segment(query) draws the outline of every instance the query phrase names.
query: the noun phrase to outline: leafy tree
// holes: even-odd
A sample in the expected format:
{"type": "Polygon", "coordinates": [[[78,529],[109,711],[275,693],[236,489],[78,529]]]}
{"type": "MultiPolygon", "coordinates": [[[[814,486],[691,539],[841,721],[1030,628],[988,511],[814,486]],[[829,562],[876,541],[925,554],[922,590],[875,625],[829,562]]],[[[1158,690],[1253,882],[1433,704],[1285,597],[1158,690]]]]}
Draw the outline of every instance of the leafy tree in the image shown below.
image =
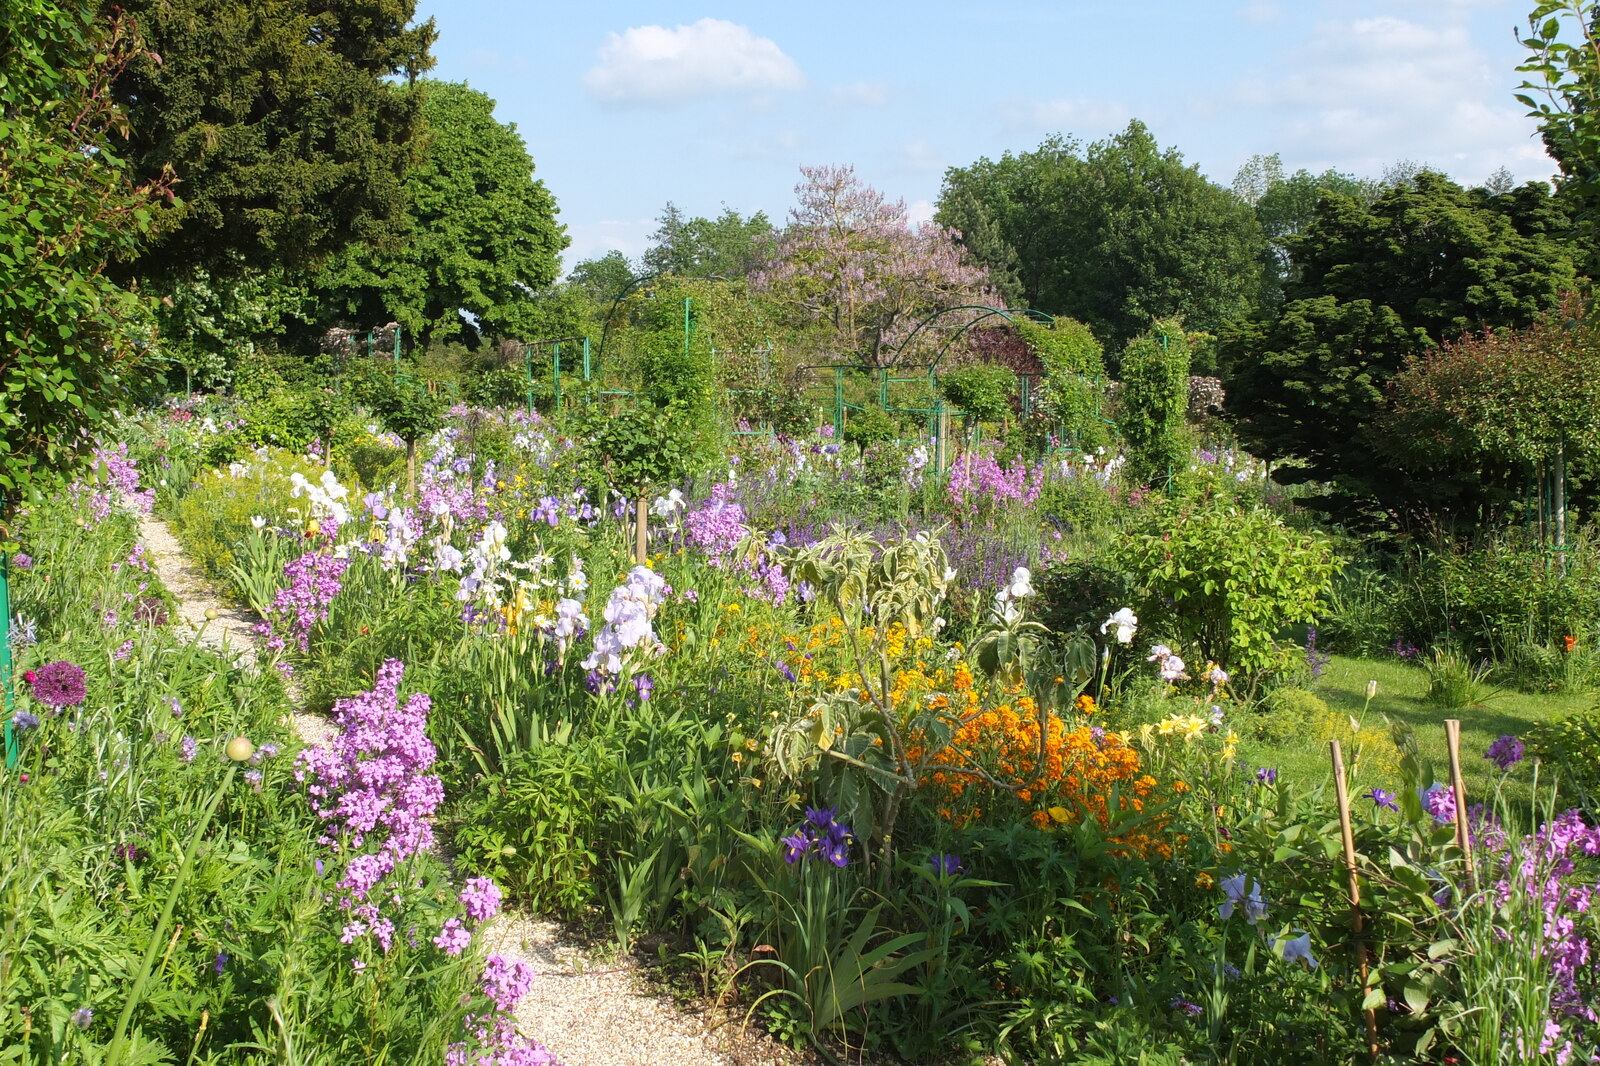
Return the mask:
{"type": "MultiPolygon", "coordinates": [[[[1260,229],[1249,207],[1226,190],[1211,183],[1173,149],[1162,150],[1144,125],[1135,120],[1122,133],[1081,150],[1076,141],[1052,138],[1032,152],[947,170],[936,218],[941,224],[976,233],[986,216],[1015,255],[1023,291],[1029,305],[1086,322],[1109,350],[1118,350],[1156,317],[1177,317],[1203,325],[1220,323],[1252,310],[1259,289],[1260,229]]],[[[989,252],[985,262],[1005,264],[1004,253],[989,252]]]]}
{"type": "Polygon", "coordinates": [[[88,8],[36,0],[20,0],[0,25],[0,260],[0,323],[0,516],[51,473],[70,463],[87,437],[85,432],[123,400],[138,374],[141,337],[148,338],[147,306],[107,277],[106,266],[114,257],[136,255],[167,213],[161,202],[171,193],[169,177],[135,183],[118,152],[124,123],[109,90],[117,73],[142,53],[134,25],[125,17],[100,20],[88,8]]]}
{"type": "Polygon", "coordinates": [[[395,319],[425,348],[436,333],[531,337],[537,314],[529,297],[555,280],[567,238],[556,220],[556,202],[542,183],[532,177],[533,165],[514,125],[496,122],[491,98],[461,83],[423,81],[407,92],[419,96],[427,123],[423,160],[406,176],[407,222],[403,245],[391,251],[358,246],[332,262],[319,280],[357,324],[395,319]]]}
{"type": "Polygon", "coordinates": [[[877,366],[891,362],[893,344],[908,331],[917,315],[945,307],[992,300],[983,268],[970,262],[948,232],[934,227],[912,230],[902,201],[891,202],[856,176],[853,167],[801,167],[805,180],[795,187],[799,205],[790,212],[790,224],[768,244],[766,261],[751,280],[754,290],[768,293],[796,319],[821,326],[835,354],[877,366]]]}
{"type": "Polygon", "coordinates": [[[1147,484],[1168,483],[1172,475],[1187,459],[1187,446],[1184,434],[1187,414],[1190,354],[1187,338],[1177,322],[1157,322],[1151,332],[1130,342],[1123,352],[1121,412],[1118,424],[1128,444],[1129,471],[1136,481],[1147,484]]]}
{"type": "Polygon", "coordinates": [[[1425,172],[1411,184],[1390,189],[1370,205],[1348,196],[1324,195],[1309,230],[1289,243],[1298,277],[1285,284],[1285,304],[1270,317],[1235,325],[1222,333],[1220,358],[1228,384],[1229,409],[1244,439],[1261,454],[1301,461],[1276,473],[1280,481],[1334,481],[1341,492],[1319,503],[1349,514],[1360,497],[1395,512],[1474,510],[1480,503],[1470,482],[1407,476],[1369,427],[1385,402],[1386,388],[1407,357],[1465,332],[1505,326],[1525,326],[1551,305],[1573,277],[1572,249],[1552,234],[1560,227],[1548,193],[1533,185],[1502,196],[1462,188],[1440,175],[1425,172]]]}
{"type": "Polygon", "coordinates": [[[651,238],[651,246],[643,256],[644,271],[651,274],[671,274],[684,277],[742,279],[756,269],[763,261],[762,242],[772,234],[773,228],[766,215],[759,211],[746,218],[727,206],[715,220],[701,217],[687,219],[670,200],[659,219],[660,226],[651,238]]]}
{"type": "Polygon", "coordinates": [[[593,302],[609,305],[626,291],[639,277],[634,264],[620,251],[614,249],[599,257],[579,261],[570,272],[568,281],[593,302]]]}
{"type": "Polygon", "coordinates": [[[1002,309],[1025,306],[1026,294],[1020,275],[1021,263],[1015,248],[1009,243],[989,209],[971,191],[965,191],[944,212],[945,221],[973,261],[985,267],[1002,309]]]}
{"type": "Polygon", "coordinates": [[[420,100],[389,79],[413,78],[431,66],[432,20],[411,28],[414,0],[102,0],[105,9],[130,13],[150,51],[121,71],[114,89],[130,118],[129,158],[138,181],[154,181],[169,165],[176,172],[182,203],[176,225],[127,270],[144,279],[203,267],[214,276],[281,265],[299,271],[352,244],[393,238],[404,223],[404,175],[416,152],[414,142],[421,126],[420,100]]]}
{"type": "Polygon", "coordinates": [[[1515,98],[1529,109],[1529,116],[1538,119],[1546,149],[1559,165],[1568,185],[1592,220],[1596,201],[1600,196],[1600,114],[1595,105],[1600,96],[1600,10],[1594,0],[1540,0],[1529,14],[1529,34],[1521,41],[1530,54],[1517,71],[1528,76],[1515,98]]]}
{"type": "Polygon", "coordinates": [[[1011,414],[1011,400],[1017,388],[1016,374],[1009,368],[997,365],[970,364],[953,368],[942,373],[938,382],[940,392],[944,399],[963,411],[973,420],[980,422],[1007,422],[1011,414]]]}
{"type": "Polygon", "coordinates": [[[1322,196],[1331,193],[1370,203],[1382,191],[1379,183],[1330,169],[1317,176],[1302,168],[1291,175],[1284,175],[1279,155],[1253,156],[1236,175],[1233,187],[1234,193],[1252,207],[1267,243],[1262,261],[1262,284],[1260,302],[1265,308],[1281,304],[1283,283],[1293,277],[1295,268],[1288,244],[1311,224],[1322,196]]]}

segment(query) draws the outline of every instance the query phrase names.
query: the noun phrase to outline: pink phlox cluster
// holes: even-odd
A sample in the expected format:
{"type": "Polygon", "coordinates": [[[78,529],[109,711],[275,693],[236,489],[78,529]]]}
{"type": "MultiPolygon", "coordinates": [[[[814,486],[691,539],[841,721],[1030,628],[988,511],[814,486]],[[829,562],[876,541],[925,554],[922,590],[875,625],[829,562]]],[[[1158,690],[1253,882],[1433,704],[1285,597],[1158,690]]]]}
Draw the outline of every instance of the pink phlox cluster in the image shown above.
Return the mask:
{"type": "Polygon", "coordinates": [[[1553,980],[1551,1007],[1557,1015],[1592,1025],[1600,1022],[1600,975],[1593,964],[1594,947],[1585,928],[1592,926],[1591,913],[1595,885],[1573,880],[1580,872],[1578,857],[1600,855],[1600,828],[1588,826],[1578,810],[1569,810],[1521,841],[1509,842],[1503,832],[1481,834],[1485,849],[1502,872],[1502,878],[1489,888],[1495,901],[1504,907],[1515,895],[1538,905],[1543,914],[1542,932],[1553,980]]]}
{"type": "Polygon", "coordinates": [[[306,785],[314,812],[325,822],[321,842],[332,848],[371,849],[350,859],[340,886],[348,895],[342,906],[357,908],[398,863],[434,844],[432,818],[444,795],[439,778],[426,772],[436,759],[436,750],[424,731],[431,700],[425,693],[412,694],[403,704],[397,695],[404,667],[398,660],[389,660],[379,669],[373,690],[335,703],[334,717],[340,731],[328,749],[308,748],[301,754],[295,776],[306,785]]]}
{"type": "Polygon", "coordinates": [[[315,625],[327,618],[329,607],[342,588],[341,578],[348,565],[348,560],[335,557],[331,552],[312,550],[285,564],[284,572],[290,584],[276,592],[269,618],[256,626],[256,631],[266,637],[269,648],[282,651],[288,638],[294,639],[302,653],[308,652],[310,635],[315,625]]]}
{"type": "Polygon", "coordinates": [[[511,1012],[531,986],[535,975],[530,965],[522,959],[509,960],[498,954],[490,954],[486,960],[482,979],[485,992],[500,1011],[511,1012]]]}
{"type": "Polygon", "coordinates": [[[126,442],[119,442],[115,449],[105,448],[95,448],[93,454],[98,464],[105,470],[107,483],[112,490],[125,496],[139,513],[150,514],[154,503],[154,490],[140,490],[140,477],[136,461],[128,457],[128,447],[126,442]]]}
{"type": "Polygon", "coordinates": [[[685,524],[689,538],[707,556],[711,565],[720,567],[727,556],[731,555],[746,535],[745,526],[746,517],[744,509],[740,504],[730,499],[731,487],[724,482],[713,486],[711,497],[685,515],[685,524]]]}
{"type": "Polygon", "coordinates": [[[446,1053],[445,1066],[560,1066],[560,1061],[541,1044],[516,1032],[515,1020],[504,1014],[468,1016],[467,1025],[472,1041],[455,1043],[446,1053]]]}
{"type": "Polygon", "coordinates": [[[497,885],[490,878],[478,877],[468,880],[458,897],[463,906],[468,917],[475,922],[487,921],[500,911],[502,895],[497,885]]]}
{"type": "Polygon", "coordinates": [[[947,487],[948,498],[955,509],[971,513],[987,511],[1012,503],[1033,505],[1043,488],[1046,470],[1043,462],[1030,465],[1023,457],[1016,457],[1008,464],[1002,465],[990,454],[969,454],[961,457],[951,466],[947,487]]]}

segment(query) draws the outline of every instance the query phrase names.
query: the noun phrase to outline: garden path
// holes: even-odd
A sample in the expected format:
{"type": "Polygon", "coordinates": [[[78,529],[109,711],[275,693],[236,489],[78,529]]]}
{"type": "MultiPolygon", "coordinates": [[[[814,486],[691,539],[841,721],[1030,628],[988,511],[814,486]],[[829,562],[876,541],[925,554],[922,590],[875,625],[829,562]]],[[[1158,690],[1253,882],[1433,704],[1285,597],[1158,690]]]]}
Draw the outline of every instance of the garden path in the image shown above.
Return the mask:
{"type": "MultiPolygon", "coordinates": [[[[703,1018],[644,988],[634,959],[595,959],[558,924],[506,910],[486,927],[489,950],[530,964],[540,976],[515,1010],[521,1030],[544,1043],[566,1066],[790,1066],[802,1060],[779,1045],[741,1029],[738,1016],[719,1028],[710,1028],[703,1018]]],[[[254,620],[249,612],[225,602],[202,574],[183,555],[181,546],[166,522],[147,515],[139,517],[140,538],[164,585],[178,601],[178,620],[197,631],[199,642],[251,667],[256,663],[254,620]]],[[[306,745],[327,746],[336,730],[324,716],[297,710],[292,724],[306,745]]]]}

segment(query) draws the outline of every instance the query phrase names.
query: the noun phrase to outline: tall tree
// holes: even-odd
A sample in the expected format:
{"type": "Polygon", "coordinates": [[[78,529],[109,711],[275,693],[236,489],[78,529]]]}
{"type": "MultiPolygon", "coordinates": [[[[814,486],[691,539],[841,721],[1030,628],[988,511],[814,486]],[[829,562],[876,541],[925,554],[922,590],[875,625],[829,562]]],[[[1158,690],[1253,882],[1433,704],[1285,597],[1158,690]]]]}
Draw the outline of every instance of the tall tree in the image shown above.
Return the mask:
{"type": "Polygon", "coordinates": [[[393,251],[358,246],[338,257],[318,280],[357,325],[397,320],[424,348],[435,335],[504,336],[533,339],[540,318],[531,297],[557,278],[560,253],[568,243],[564,228],[556,222],[556,203],[542,182],[533,177],[533,164],[515,126],[494,120],[494,100],[462,83],[422,81],[408,92],[418,95],[427,124],[423,158],[406,177],[407,215],[403,244],[393,251]]]}
{"type": "Polygon", "coordinates": [[[805,180],[795,187],[799,205],[790,212],[790,224],[769,243],[766,261],[752,280],[752,288],[769,293],[796,318],[822,326],[833,356],[879,365],[893,360],[892,348],[911,327],[916,315],[968,303],[986,303],[993,299],[984,270],[965,256],[948,231],[931,226],[916,231],[910,226],[903,201],[890,201],[858,178],[852,166],[801,167],[805,180]]]}
{"type": "Polygon", "coordinates": [[[1324,194],[1338,194],[1369,203],[1381,192],[1380,183],[1330,169],[1315,175],[1303,168],[1289,175],[1284,174],[1280,157],[1274,154],[1270,156],[1254,156],[1241,167],[1234,180],[1233,191],[1254,211],[1266,242],[1262,262],[1261,305],[1271,308],[1282,302],[1284,283],[1293,276],[1294,267],[1287,242],[1303,232],[1315,218],[1317,206],[1324,194]]]}
{"type": "Polygon", "coordinates": [[[1333,482],[1340,491],[1326,503],[1347,513],[1376,504],[1396,514],[1471,512],[1483,503],[1474,485],[1408,474],[1370,427],[1384,406],[1388,384],[1408,357],[1469,331],[1527,324],[1552,305],[1574,276],[1572,249],[1552,233],[1559,228],[1549,192],[1533,185],[1504,196],[1464,189],[1441,175],[1425,172],[1408,185],[1391,189],[1369,205],[1346,195],[1323,195],[1308,231],[1288,243],[1298,276],[1286,284],[1284,305],[1269,316],[1227,329],[1220,346],[1230,409],[1242,435],[1260,455],[1301,460],[1276,475],[1283,481],[1333,482]]]}
{"type": "Polygon", "coordinates": [[[431,65],[432,21],[410,27],[415,0],[101,0],[105,9],[131,14],[150,52],[129,65],[115,81],[115,95],[128,112],[131,134],[127,153],[137,180],[152,181],[169,166],[175,171],[182,205],[175,226],[127,271],[143,278],[180,275],[201,267],[215,277],[278,266],[309,267],[354,242],[371,243],[393,237],[404,218],[404,174],[417,151],[413,142],[421,126],[420,101],[391,79],[415,77],[431,65]]]}
{"type": "Polygon", "coordinates": [[[132,181],[119,153],[123,120],[111,97],[110,81],[139,51],[135,28],[127,18],[99,19],[87,8],[41,0],[16,0],[0,27],[0,264],[0,468],[0,517],[50,472],[67,464],[88,439],[86,431],[127,397],[149,329],[143,302],[109,280],[104,269],[113,258],[137,253],[158,223],[171,186],[164,175],[146,184],[132,181]]]}
{"type": "Polygon", "coordinates": [[[1260,229],[1250,208],[1227,190],[1211,183],[1173,149],[1162,150],[1144,124],[1134,121],[1121,133],[1082,149],[1075,141],[1052,137],[1035,151],[947,171],[936,218],[944,225],[974,229],[973,200],[980,204],[1016,257],[1024,293],[1031,306],[1087,322],[1111,352],[1148,328],[1153,318],[1179,317],[1197,326],[1212,326],[1251,310],[1259,290],[1260,229]]]}
{"type": "Polygon", "coordinates": [[[642,258],[646,273],[671,273],[682,277],[742,279],[759,266],[762,260],[761,242],[772,234],[773,227],[765,214],[759,211],[746,218],[727,206],[716,219],[701,217],[687,218],[670,200],[659,218],[660,226],[651,238],[651,245],[642,258]]]}

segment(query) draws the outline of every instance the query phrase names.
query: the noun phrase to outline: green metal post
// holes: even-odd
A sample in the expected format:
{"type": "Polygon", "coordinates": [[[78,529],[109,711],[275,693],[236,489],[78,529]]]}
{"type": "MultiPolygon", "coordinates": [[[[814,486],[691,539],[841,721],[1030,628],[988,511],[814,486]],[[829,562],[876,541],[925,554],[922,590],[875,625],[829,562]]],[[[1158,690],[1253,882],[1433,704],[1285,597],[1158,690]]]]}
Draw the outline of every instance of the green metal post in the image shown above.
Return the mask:
{"type": "Polygon", "coordinates": [[[530,415],[534,413],[535,408],[533,376],[531,366],[532,348],[525,348],[525,356],[524,354],[526,388],[527,410],[530,415]]]}
{"type": "Polygon", "coordinates": [[[586,409],[592,404],[592,391],[589,386],[592,379],[590,344],[589,338],[585,335],[582,339],[583,376],[584,388],[584,405],[586,409]]]}
{"type": "Polygon", "coordinates": [[[684,301],[684,355],[687,357],[689,353],[691,329],[691,298],[685,296],[684,301]]]}
{"type": "Polygon", "coordinates": [[[553,372],[554,404],[557,411],[561,410],[562,406],[561,387],[560,342],[556,341],[553,346],[553,358],[552,362],[553,372]]]}
{"type": "Polygon", "coordinates": [[[836,437],[842,435],[843,425],[843,381],[844,367],[835,367],[835,397],[834,428],[836,437]]]}
{"type": "Polygon", "coordinates": [[[0,551],[0,691],[3,695],[5,767],[9,770],[15,766],[19,757],[19,750],[12,721],[12,663],[9,632],[11,615],[9,600],[8,565],[8,554],[0,551]]]}
{"type": "Polygon", "coordinates": [[[398,364],[401,358],[402,328],[396,325],[395,336],[393,350],[393,355],[394,361],[398,364]]]}

